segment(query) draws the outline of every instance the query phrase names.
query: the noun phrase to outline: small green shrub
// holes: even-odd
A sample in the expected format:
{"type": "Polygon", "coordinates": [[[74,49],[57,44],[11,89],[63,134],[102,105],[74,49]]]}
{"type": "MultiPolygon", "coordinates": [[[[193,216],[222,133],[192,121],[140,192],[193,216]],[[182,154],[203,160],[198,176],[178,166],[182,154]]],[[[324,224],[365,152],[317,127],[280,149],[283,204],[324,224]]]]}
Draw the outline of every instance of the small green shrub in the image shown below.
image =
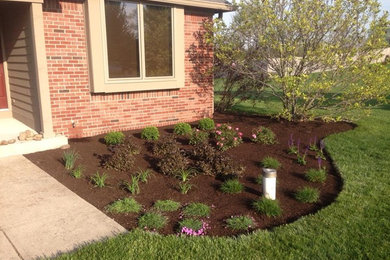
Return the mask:
{"type": "Polygon", "coordinates": [[[198,128],[202,130],[209,131],[214,129],[215,125],[214,121],[210,118],[204,118],[200,120],[199,119],[198,128]]]}
{"type": "Polygon", "coordinates": [[[201,220],[189,218],[187,218],[180,221],[179,222],[179,229],[181,230],[185,227],[191,229],[195,231],[200,230],[203,226],[203,222],[201,220]]]}
{"type": "Polygon", "coordinates": [[[203,144],[201,143],[206,143],[208,142],[209,134],[208,132],[199,130],[200,129],[193,129],[191,133],[190,140],[189,139],[189,144],[194,145],[203,144]]]}
{"type": "Polygon", "coordinates": [[[217,126],[214,132],[214,136],[216,140],[216,144],[218,149],[222,151],[225,151],[231,148],[236,147],[240,144],[242,143],[242,132],[239,132],[239,128],[235,128],[235,129],[229,125],[225,124],[217,124],[217,126]]]}
{"type": "Polygon", "coordinates": [[[170,212],[178,210],[180,207],[180,203],[172,200],[159,200],[154,203],[154,208],[159,211],[166,212],[170,212]]]}
{"type": "Polygon", "coordinates": [[[263,177],[262,174],[259,174],[256,179],[256,183],[260,185],[262,185],[263,181],[263,177]]]}
{"type": "Polygon", "coordinates": [[[105,187],[105,182],[108,177],[108,176],[104,171],[100,176],[99,172],[96,172],[95,175],[91,176],[91,179],[95,185],[95,186],[100,188],[105,187]]]}
{"type": "Polygon", "coordinates": [[[141,133],[141,138],[147,140],[151,141],[152,140],[158,140],[160,135],[159,134],[158,128],[153,126],[151,126],[143,129],[141,133]]]}
{"type": "Polygon", "coordinates": [[[192,153],[195,160],[197,169],[201,172],[207,175],[218,176],[216,175],[227,176],[238,176],[242,175],[246,168],[237,163],[229,156],[219,151],[214,148],[209,144],[204,143],[196,146],[192,153]]]}
{"type": "Polygon", "coordinates": [[[147,183],[148,179],[152,174],[152,171],[149,169],[144,170],[140,169],[139,169],[136,174],[139,180],[140,181],[144,183],[147,183]]]}
{"type": "Polygon", "coordinates": [[[273,217],[280,216],[282,213],[282,211],[277,200],[272,200],[264,197],[259,200],[254,202],[253,201],[253,206],[256,211],[261,214],[263,214],[269,217],[273,217]]]}
{"type": "Polygon", "coordinates": [[[235,194],[240,193],[243,191],[244,187],[239,181],[240,180],[234,179],[230,179],[232,180],[227,180],[221,185],[220,190],[225,193],[235,194]]]}
{"type": "Polygon", "coordinates": [[[142,206],[133,198],[123,198],[125,199],[118,200],[107,206],[107,208],[106,208],[108,212],[117,213],[137,213],[141,210],[142,206]]]}
{"type": "Polygon", "coordinates": [[[108,158],[103,161],[103,163],[104,167],[110,169],[114,169],[118,171],[129,171],[133,168],[135,160],[134,155],[139,154],[140,152],[140,148],[134,143],[132,139],[128,137],[129,138],[125,138],[124,142],[117,145],[109,149],[113,153],[108,158]]]}
{"type": "Polygon", "coordinates": [[[272,157],[268,156],[264,158],[261,162],[261,163],[264,168],[279,169],[281,165],[279,161],[276,159],[272,157]]]}
{"type": "Polygon", "coordinates": [[[273,144],[277,143],[277,141],[274,132],[270,129],[266,127],[261,126],[252,130],[251,140],[254,142],[264,144],[273,144]]]}
{"type": "Polygon", "coordinates": [[[296,192],[295,194],[295,198],[299,201],[305,203],[314,203],[318,201],[319,199],[319,194],[320,196],[318,189],[313,188],[309,187],[304,187],[296,192]]]}
{"type": "Polygon", "coordinates": [[[141,228],[151,230],[157,230],[163,228],[167,223],[167,217],[164,216],[159,213],[149,212],[150,213],[146,213],[139,218],[138,222],[138,226],[141,228]]]}
{"type": "Polygon", "coordinates": [[[255,226],[252,218],[247,216],[234,216],[236,217],[232,217],[226,220],[227,226],[227,227],[232,229],[235,230],[244,230],[246,231],[255,226]]]}
{"type": "Polygon", "coordinates": [[[183,123],[177,123],[174,127],[174,133],[178,135],[187,135],[191,134],[192,130],[190,124],[182,122],[183,123]]]}
{"type": "Polygon", "coordinates": [[[183,215],[189,217],[205,217],[209,216],[210,212],[210,208],[209,206],[202,203],[192,203],[188,205],[183,209],[183,215]]]}
{"type": "Polygon", "coordinates": [[[104,138],[106,144],[109,145],[115,145],[119,144],[123,142],[125,138],[125,135],[121,132],[117,132],[113,131],[106,134],[104,138]]]}
{"type": "Polygon", "coordinates": [[[62,159],[64,163],[64,164],[66,170],[70,170],[74,168],[75,163],[79,156],[79,154],[74,150],[67,150],[63,152],[63,156],[62,159]]]}
{"type": "Polygon", "coordinates": [[[131,194],[135,195],[140,193],[139,180],[137,176],[131,176],[131,181],[129,182],[124,182],[125,189],[127,189],[131,194]]]}
{"type": "Polygon", "coordinates": [[[84,168],[80,165],[79,164],[76,168],[71,171],[71,176],[77,179],[80,179],[83,175],[84,168]]]}
{"type": "Polygon", "coordinates": [[[305,174],[306,179],[311,182],[315,182],[324,183],[326,179],[326,171],[324,168],[320,169],[315,169],[311,168],[313,169],[309,169],[305,174]]]}
{"type": "Polygon", "coordinates": [[[179,190],[181,193],[182,194],[187,194],[191,189],[193,185],[188,182],[180,182],[179,185],[179,190]]]}

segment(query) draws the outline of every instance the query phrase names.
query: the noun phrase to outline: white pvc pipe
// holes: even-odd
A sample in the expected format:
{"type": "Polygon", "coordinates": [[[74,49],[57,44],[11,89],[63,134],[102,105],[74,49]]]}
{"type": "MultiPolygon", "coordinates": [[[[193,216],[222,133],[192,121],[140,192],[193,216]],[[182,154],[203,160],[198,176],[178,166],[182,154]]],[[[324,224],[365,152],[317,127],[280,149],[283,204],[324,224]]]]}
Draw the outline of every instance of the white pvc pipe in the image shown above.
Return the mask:
{"type": "Polygon", "coordinates": [[[263,168],[262,181],[263,191],[263,195],[267,198],[273,200],[277,199],[276,198],[276,182],[277,172],[275,169],[263,168]]]}

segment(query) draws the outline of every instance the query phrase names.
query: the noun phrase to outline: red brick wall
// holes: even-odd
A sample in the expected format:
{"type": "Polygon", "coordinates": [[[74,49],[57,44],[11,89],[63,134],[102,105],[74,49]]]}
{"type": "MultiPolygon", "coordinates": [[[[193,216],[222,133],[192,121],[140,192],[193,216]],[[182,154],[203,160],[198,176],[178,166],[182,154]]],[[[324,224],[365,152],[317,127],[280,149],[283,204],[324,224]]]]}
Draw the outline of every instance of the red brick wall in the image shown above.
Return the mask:
{"type": "MultiPolygon", "coordinates": [[[[212,77],[205,77],[199,78],[200,72],[206,67],[210,66],[212,50],[201,48],[195,48],[200,54],[195,60],[187,51],[185,63],[185,87],[178,90],[170,90],[118,93],[112,94],[95,94],[90,92],[88,72],[88,56],[86,30],[86,25],[83,0],[62,1],[56,0],[46,0],[43,7],[45,36],[54,131],[58,133],[62,133],[72,138],[91,136],[114,130],[125,130],[141,128],[151,125],[160,126],[172,124],[182,121],[194,121],[213,114],[213,100],[212,77]],[[74,128],[71,121],[75,122],[74,128]]],[[[200,13],[195,11],[185,10],[185,46],[186,50],[198,45],[195,36],[201,29],[204,20],[211,17],[210,13],[200,13]]]]}

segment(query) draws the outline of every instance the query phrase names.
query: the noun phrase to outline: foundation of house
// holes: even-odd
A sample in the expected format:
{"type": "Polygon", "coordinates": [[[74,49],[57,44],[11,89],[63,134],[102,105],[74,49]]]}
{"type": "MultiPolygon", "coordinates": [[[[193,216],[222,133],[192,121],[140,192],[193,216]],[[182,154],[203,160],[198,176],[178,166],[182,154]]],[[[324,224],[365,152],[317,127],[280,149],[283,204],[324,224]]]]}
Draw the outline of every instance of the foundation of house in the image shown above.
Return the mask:
{"type": "Polygon", "coordinates": [[[54,137],[48,138],[35,138],[35,141],[33,137],[27,138],[29,140],[19,140],[20,133],[28,131],[33,135],[39,137],[39,133],[17,120],[13,118],[0,118],[0,158],[5,157],[16,155],[26,154],[31,153],[53,149],[55,149],[68,144],[68,140],[65,136],[59,135],[54,137]]]}

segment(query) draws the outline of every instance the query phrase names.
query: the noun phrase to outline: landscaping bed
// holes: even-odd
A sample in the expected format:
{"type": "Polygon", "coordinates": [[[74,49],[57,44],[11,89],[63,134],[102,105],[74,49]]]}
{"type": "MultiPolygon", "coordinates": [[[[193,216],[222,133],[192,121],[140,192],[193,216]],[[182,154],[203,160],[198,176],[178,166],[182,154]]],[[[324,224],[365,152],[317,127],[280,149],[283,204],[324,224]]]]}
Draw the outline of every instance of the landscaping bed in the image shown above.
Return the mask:
{"type": "MultiPolygon", "coordinates": [[[[315,143],[320,150],[320,140],[331,134],[352,129],[353,125],[341,122],[336,123],[310,122],[295,123],[275,120],[264,117],[221,114],[216,113],[214,119],[216,124],[228,124],[234,129],[238,128],[237,133],[242,133],[242,143],[223,152],[231,157],[236,164],[244,166],[245,170],[238,179],[244,187],[243,192],[236,194],[228,194],[221,191],[220,186],[232,174],[213,176],[205,175],[200,172],[188,181],[193,187],[184,195],[178,187],[181,182],[177,177],[162,174],[158,164],[161,159],[152,151],[153,143],[141,138],[141,130],[125,132],[125,136],[131,136],[131,141],[140,147],[140,153],[135,155],[135,164],[130,171],[119,171],[103,167],[102,163],[111,153],[104,141],[104,135],[88,138],[70,140],[71,149],[77,152],[79,157],[76,161],[76,166],[80,165],[84,168],[82,177],[78,179],[71,176],[69,170],[64,169],[63,156],[64,150],[59,149],[27,155],[25,156],[77,194],[115,220],[129,230],[138,226],[139,219],[145,212],[156,211],[151,209],[157,200],[171,200],[180,202],[181,206],[178,210],[161,213],[168,218],[166,226],[157,231],[163,234],[175,234],[181,232],[178,224],[183,218],[183,211],[186,205],[196,202],[204,203],[210,207],[210,216],[198,218],[208,225],[206,234],[213,236],[227,236],[250,232],[254,229],[264,229],[291,222],[304,215],[312,213],[334,201],[342,186],[342,181],[329,160],[317,160],[315,151],[306,151],[306,147],[315,143]],[[269,217],[254,210],[253,202],[259,200],[263,194],[261,184],[256,183],[262,167],[260,163],[267,155],[276,158],[281,165],[277,177],[277,198],[282,212],[281,216],[269,217]],[[112,213],[107,211],[107,206],[116,201],[128,197],[134,198],[143,207],[139,213],[112,213]],[[140,193],[134,195],[124,188],[123,182],[131,182],[131,177],[140,169],[153,171],[147,183],[139,182],[140,193]],[[275,134],[277,143],[273,144],[254,143],[252,130],[260,126],[269,127],[275,134]],[[296,192],[303,187],[317,188],[320,192],[318,201],[314,203],[304,203],[296,200],[296,192]],[[234,230],[227,227],[227,221],[233,216],[247,216],[255,221],[248,230],[234,230]],[[305,176],[306,171],[326,167],[326,179],[324,183],[309,182],[305,176]],[[306,152],[306,165],[300,165],[297,161],[297,155],[288,152],[292,140],[296,147],[299,142],[301,156],[306,152]],[[108,177],[104,188],[97,188],[90,179],[97,172],[106,173],[108,177]]],[[[194,150],[194,146],[189,144],[186,136],[175,136],[182,150],[189,155],[194,150]]],[[[173,135],[173,126],[159,128],[160,140],[165,136],[173,135]]],[[[213,136],[216,131],[212,131],[209,143],[214,147],[220,147],[213,136]]],[[[188,155],[189,168],[196,168],[196,160],[188,155]]],[[[191,126],[196,127],[198,122],[194,122],[191,126]]]]}

